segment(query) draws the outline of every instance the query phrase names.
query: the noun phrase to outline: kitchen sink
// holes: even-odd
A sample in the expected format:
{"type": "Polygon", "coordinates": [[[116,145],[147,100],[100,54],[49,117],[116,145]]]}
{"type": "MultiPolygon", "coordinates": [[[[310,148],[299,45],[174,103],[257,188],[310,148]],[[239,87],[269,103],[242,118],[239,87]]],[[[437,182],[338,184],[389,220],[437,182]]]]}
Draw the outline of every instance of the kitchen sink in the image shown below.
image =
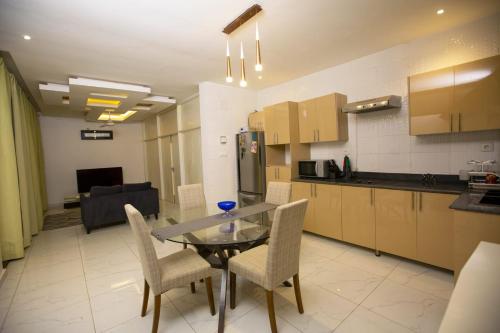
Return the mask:
{"type": "Polygon", "coordinates": [[[479,203],[493,205],[500,205],[500,190],[488,190],[483,196],[479,202],[479,203]]]}

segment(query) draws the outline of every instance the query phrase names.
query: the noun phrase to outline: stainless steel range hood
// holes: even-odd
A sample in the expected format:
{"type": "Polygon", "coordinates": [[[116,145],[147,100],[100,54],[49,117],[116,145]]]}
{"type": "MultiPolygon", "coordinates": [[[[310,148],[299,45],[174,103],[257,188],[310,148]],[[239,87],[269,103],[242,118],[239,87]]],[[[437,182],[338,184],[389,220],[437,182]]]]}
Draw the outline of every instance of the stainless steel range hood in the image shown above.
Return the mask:
{"type": "Polygon", "coordinates": [[[346,104],[342,109],[342,112],[347,113],[361,113],[370,112],[389,109],[394,108],[401,108],[401,96],[390,95],[387,96],[366,100],[350,103],[346,104]]]}

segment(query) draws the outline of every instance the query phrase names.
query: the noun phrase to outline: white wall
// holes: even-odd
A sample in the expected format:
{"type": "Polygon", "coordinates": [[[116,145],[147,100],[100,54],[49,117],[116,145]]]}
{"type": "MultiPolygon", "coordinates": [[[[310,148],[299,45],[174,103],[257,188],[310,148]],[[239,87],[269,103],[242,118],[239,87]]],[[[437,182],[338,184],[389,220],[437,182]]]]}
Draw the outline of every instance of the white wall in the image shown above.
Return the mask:
{"type": "Polygon", "coordinates": [[[62,205],[64,197],[77,194],[76,169],[107,167],[121,166],[123,170],[124,182],[142,182],[145,178],[143,143],[143,132],[141,123],[122,124],[112,127],[114,140],[80,140],[80,129],[99,129],[99,124],[87,122],[82,119],[51,117],[41,116],[40,121],[44,153],[48,198],[48,202],[51,207],[62,205]]]}
{"type": "Polygon", "coordinates": [[[256,108],[257,96],[255,91],[207,82],[202,82],[199,86],[202,155],[203,165],[203,180],[207,204],[212,208],[216,202],[223,200],[232,200],[237,201],[237,188],[236,135],[241,127],[247,126],[247,115],[256,108]],[[227,144],[219,144],[220,136],[227,136],[227,144]]]}
{"type": "Polygon", "coordinates": [[[325,159],[334,158],[340,163],[345,153],[349,154],[355,166],[362,171],[457,174],[459,170],[468,168],[466,161],[472,159],[496,159],[500,164],[500,131],[465,133],[419,137],[409,137],[407,94],[407,76],[417,73],[424,72],[495,55],[500,54],[500,14],[449,31],[407,43],[337,66],[326,69],[258,92],[258,108],[287,100],[298,101],[334,92],[339,92],[347,95],[350,102],[391,94],[403,96],[403,107],[399,110],[392,110],[360,115],[349,115],[349,141],[344,143],[326,143],[312,144],[311,158],[325,159]],[[482,143],[494,143],[494,152],[480,152],[482,143]]]}

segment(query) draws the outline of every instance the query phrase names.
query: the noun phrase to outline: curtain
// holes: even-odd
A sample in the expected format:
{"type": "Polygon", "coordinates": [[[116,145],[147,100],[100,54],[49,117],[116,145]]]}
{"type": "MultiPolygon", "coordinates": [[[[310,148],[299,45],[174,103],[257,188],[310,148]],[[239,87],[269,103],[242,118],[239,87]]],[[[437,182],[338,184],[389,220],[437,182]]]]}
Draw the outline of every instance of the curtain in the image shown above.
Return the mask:
{"type": "Polygon", "coordinates": [[[1,154],[0,165],[0,246],[4,260],[19,258],[24,256],[24,248],[30,245],[32,236],[38,233],[43,228],[43,214],[47,207],[47,198],[45,188],[45,180],[40,128],[35,110],[13,75],[8,73],[2,59],[0,58],[0,103],[1,110],[0,123],[1,154]],[[4,200],[7,196],[11,201],[4,200]]]}
{"type": "Polygon", "coordinates": [[[9,82],[8,73],[4,64],[3,59],[0,58],[0,244],[2,255],[2,260],[8,260],[23,257],[24,253],[23,231],[20,206],[20,199],[17,166],[12,115],[10,86],[9,82]]]}

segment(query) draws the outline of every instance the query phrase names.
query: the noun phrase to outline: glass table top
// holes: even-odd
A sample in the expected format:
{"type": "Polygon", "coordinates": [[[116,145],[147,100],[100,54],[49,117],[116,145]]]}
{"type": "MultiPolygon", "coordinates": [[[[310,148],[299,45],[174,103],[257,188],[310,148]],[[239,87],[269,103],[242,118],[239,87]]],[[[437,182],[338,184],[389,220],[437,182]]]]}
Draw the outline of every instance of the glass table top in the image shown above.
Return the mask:
{"type": "Polygon", "coordinates": [[[153,236],[162,241],[166,240],[176,242],[197,245],[229,245],[246,244],[264,240],[269,237],[270,227],[268,223],[267,213],[277,207],[274,205],[261,203],[256,205],[234,210],[231,215],[227,215],[219,210],[210,210],[205,207],[186,210],[181,210],[172,214],[162,222],[156,225],[152,232],[153,236]]]}

